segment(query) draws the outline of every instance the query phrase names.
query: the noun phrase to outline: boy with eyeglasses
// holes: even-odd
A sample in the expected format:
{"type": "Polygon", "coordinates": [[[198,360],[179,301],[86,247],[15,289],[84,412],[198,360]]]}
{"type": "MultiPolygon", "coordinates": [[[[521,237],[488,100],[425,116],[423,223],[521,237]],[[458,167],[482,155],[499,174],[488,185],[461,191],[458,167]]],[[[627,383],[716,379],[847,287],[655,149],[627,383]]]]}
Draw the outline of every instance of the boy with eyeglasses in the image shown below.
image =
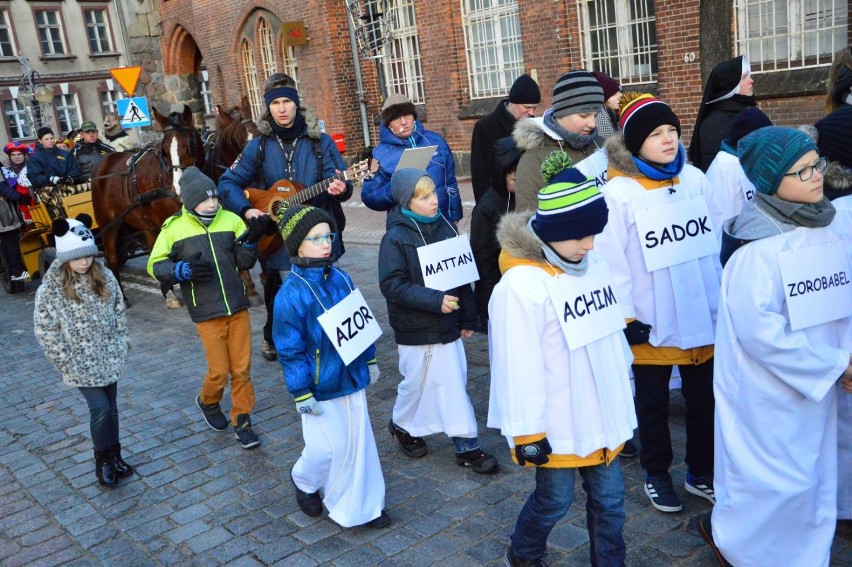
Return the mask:
{"type": "Polygon", "coordinates": [[[219,406],[230,374],[231,380],[231,425],[242,448],[251,449],[259,446],[258,436],[252,431],[250,414],[256,401],[250,375],[251,341],[249,311],[250,304],[239,271],[251,269],[257,259],[257,241],[263,234],[255,228],[248,229],[237,215],[221,208],[217,196],[215,183],[195,167],[188,167],[179,181],[181,198],[184,204],[181,211],[166,220],[151,252],[147,267],[149,274],[166,285],[179,284],[191,318],[195,322],[206,354],[208,367],[200,392],[195,401],[210,428],[219,431],[228,430],[228,423],[219,406]]]}
{"type": "Polygon", "coordinates": [[[334,220],[324,209],[297,205],[287,208],[277,223],[291,264],[291,272],[274,299],[273,338],[281,362],[288,391],[293,395],[301,421],[305,447],[290,473],[299,507],[308,516],[317,517],[323,514],[323,503],[327,507],[330,519],[344,527],[364,526],[382,529],[392,522],[384,510],[385,486],[368,410],[365,388],[376,382],[380,374],[375,358],[375,346],[371,344],[347,366],[317,319],[349,297],[356,288],[348,274],[333,265],[334,220]]]}

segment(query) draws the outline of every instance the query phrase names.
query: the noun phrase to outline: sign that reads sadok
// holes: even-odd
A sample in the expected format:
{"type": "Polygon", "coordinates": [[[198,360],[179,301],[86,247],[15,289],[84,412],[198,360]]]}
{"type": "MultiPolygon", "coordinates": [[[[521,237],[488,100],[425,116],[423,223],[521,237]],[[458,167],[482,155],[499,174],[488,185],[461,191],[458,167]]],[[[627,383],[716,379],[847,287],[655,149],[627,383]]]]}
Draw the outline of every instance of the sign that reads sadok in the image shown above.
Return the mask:
{"type": "Polygon", "coordinates": [[[467,234],[459,236],[417,248],[418,256],[425,287],[442,291],[447,291],[478,280],[479,276],[467,234]]]}
{"type": "Polygon", "coordinates": [[[635,220],[646,268],[650,272],[707,256],[719,255],[719,245],[706,202],[700,197],[685,199],[635,212],[635,220]]]}

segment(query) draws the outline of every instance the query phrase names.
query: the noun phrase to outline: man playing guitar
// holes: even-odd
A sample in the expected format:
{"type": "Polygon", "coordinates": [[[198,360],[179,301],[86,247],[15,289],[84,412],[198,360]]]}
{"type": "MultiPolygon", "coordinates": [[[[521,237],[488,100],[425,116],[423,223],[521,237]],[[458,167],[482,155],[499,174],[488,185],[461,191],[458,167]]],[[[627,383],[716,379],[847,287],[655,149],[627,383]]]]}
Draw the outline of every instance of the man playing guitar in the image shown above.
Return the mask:
{"type": "MultiPolygon", "coordinates": [[[[340,203],[350,199],[352,192],[352,183],[338,179],[346,166],[332,139],[320,130],[316,116],[312,109],[301,106],[295,81],[287,74],[273,74],[264,83],[264,99],[267,110],[258,122],[258,128],[263,135],[250,141],[218,183],[218,193],[223,206],[237,214],[249,224],[261,223],[268,235],[277,233],[277,226],[266,210],[261,210],[258,200],[250,201],[245,191],[247,187],[271,188],[276,181],[284,179],[306,187],[331,178],[326,190],[309,201],[312,206],[326,210],[335,219],[333,253],[337,259],[344,253],[342,234],[345,223],[345,217],[340,203]]],[[[266,360],[275,361],[277,356],[272,340],[272,310],[275,296],[290,268],[290,260],[283,248],[273,246],[265,259],[267,274],[263,287],[267,314],[261,353],[266,360]]]]}

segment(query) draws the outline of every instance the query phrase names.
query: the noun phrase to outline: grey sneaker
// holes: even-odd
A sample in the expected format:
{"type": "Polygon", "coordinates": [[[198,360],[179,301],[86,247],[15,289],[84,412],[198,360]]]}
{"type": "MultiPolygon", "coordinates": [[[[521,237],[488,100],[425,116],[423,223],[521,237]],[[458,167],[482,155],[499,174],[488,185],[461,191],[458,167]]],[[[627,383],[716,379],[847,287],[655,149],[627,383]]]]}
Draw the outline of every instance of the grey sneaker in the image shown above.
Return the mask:
{"type": "Polygon", "coordinates": [[[196,404],[203,413],[207,425],[212,429],[216,431],[225,431],[228,427],[228,422],[221,410],[219,403],[211,404],[204,404],[200,399],[200,394],[196,398],[196,404]]]}
{"type": "Polygon", "coordinates": [[[254,434],[251,428],[251,422],[249,414],[241,414],[237,416],[237,425],[234,427],[235,437],[239,442],[243,449],[251,449],[259,446],[260,444],[259,440],[256,434],[254,434]]]}

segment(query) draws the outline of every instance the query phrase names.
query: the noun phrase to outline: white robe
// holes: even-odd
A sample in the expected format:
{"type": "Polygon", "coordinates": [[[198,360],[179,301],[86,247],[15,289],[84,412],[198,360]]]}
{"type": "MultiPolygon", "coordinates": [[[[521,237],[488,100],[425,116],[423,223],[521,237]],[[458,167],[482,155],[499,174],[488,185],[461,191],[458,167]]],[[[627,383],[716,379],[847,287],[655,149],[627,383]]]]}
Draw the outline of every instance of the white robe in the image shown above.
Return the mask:
{"type": "Polygon", "coordinates": [[[851,321],[844,319],[796,331],[791,331],[777,256],[778,251],[822,244],[834,238],[827,228],[800,229],[755,241],[735,252],[723,271],[715,354],[714,392],[716,401],[714,486],[716,499],[712,520],[713,538],[724,556],[736,567],[764,566],[807,567],[828,566],[836,520],[837,458],[837,381],[849,363],[849,352],[839,347],[839,336],[851,321]]]}
{"type": "Polygon", "coordinates": [[[363,389],[352,394],[318,403],[323,412],[320,416],[302,414],[302,425],[305,448],[292,470],[293,481],[302,490],[309,493],[322,489],[324,503],[332,520],[345,528],[361,525],[379,517],[384,508],[385,486],[378,454],[368,412],[366,394],[363,389]]]}
{"type": "Polygon", "coordinates": [[[707,181],[710,188],[707,192],[706,199],[712,222],[720,242],[722,234],[721,228],[725,221],[738,215],[746,202],[754,199],[755,187],[746,176],[737,157],[724,151],[719,152],[706,172],[707,181]]]}

